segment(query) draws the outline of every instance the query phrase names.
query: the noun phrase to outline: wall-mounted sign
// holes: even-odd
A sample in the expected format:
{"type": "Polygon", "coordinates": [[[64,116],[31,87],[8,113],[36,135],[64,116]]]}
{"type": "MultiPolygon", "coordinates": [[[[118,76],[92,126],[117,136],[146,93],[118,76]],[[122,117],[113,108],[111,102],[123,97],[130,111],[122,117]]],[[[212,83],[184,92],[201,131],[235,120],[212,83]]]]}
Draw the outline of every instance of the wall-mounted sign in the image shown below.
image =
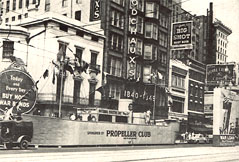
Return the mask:
{"type": "Polygon", "coordinates": [[[172,47],[183,47],[187,48],[188,46],[192,46],[192,23],[193,25],[192,21],[184,21],[186,22],[181,22],[173,23],[172,26],[172,34],[171,34],[172,36],[171,41],[172,39],[171,43],[172,47]]]}
{"type": "MultiPolygon", "coordinates": [[[[9,109],[19,103],[20,112],[22,113],[26,113],[30,111],[34,106],[36,102],[36,96],[37,92],[35,90],[34,86],[34,82],[29,74],[19,70],[7,70],[0,73],[0,108],[3,113],[6,109],[9,109]]],[[[16,108],[12,110],[14,114],[17,112],[16,108]]]]}
{"type": "Polygon", "coordinates": [[[210,64],[212,65],[207,65],[206,72],[207,84],[210,85],[218,85],[220,84],[227,85],[231,82],[233,84],[235,83],[234,74],[234,69],[235,65],[233,64],[210,64]]]}
{"type": "Polygon", "coordinates": [[[91,0],[91,21],[93,21],[100,20],[101,16],[101,0],[91,0]]]}

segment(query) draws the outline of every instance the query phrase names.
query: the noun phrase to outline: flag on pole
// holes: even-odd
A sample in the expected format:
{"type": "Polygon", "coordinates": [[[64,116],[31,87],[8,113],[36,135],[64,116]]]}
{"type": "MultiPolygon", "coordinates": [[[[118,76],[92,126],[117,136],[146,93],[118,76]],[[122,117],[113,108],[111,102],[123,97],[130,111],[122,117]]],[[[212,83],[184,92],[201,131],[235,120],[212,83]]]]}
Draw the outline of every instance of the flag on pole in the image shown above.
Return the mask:
{"type": "Polygon", "coordinates": [[[158,79],[162,80],[163,79],[163,75],[159,72],[158,73],[158,79]]]}

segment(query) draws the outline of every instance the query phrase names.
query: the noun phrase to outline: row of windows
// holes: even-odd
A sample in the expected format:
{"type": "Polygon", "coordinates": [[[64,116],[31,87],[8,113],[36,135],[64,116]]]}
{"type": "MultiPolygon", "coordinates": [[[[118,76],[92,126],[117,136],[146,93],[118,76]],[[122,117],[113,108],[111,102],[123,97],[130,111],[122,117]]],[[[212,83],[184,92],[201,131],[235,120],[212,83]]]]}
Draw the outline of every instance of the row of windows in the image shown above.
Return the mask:
{"type": "Polygon", "coordinates": [[[180,89],[185,89],[185,77],[178,75],[172,74],[172,79],[171,83],[173,87],[182,88],[180,89]]]}
{"type": "Polygon", "coordinates": [[[112,10],[110,14],[111,16],[111,25],[118,27],[122,29],[124,28],[124,14],[115,10],[112,10]]]}
{"type": "Polygon", "coordinates": [[[219,37],[220,37],[225,40],[227,40],[227,36],[221,32],[219,31],[218,33],[219,37]]]}
{"type": "Polygon", "coordinates": [[[109,43],[110,49],[117,50],[115,51],[122,52],[123,50],[123,36],[119,35],[120,34],[110,33],[109,39],[109,43]]]}
{"type": "MultiPolygon", "coordinates": [[[[22,3],[25,3],[25,7],[27,7],[31,4],[36,4],[37,2],[37,0],[18,0],[18,9],[22,9],[24,4],[22,3]]],[[[45,0],[45,11],[49,11],[50,9],[50,0],[45,0]]],[[[12,3],[12,9],[13,11],[16,10],[17,6],[17,0],[13,0],[12,3]]],[[[10,11],[10,0],[7,0],[6,3],[6,13],[10,11]]],[[[67,7],[68,5],[68,0],[62,0],[61,3],[62,7],[67,7]]],[[[82,0],[75,0],[76,5],[77,4],[81,3],[82,0]]],[[[117,0],[119,1],[123,1],[124,0],[117,0]]],[[[116,0],[114,0],[116,1],[118,1],[116,0]]]]}
{"type": "Polygon", "coordinates": [[[222,40],[218,39],[218,46],[221,45],[223,47],[227,48],[227,43],[226,43],[222,40]]]}
{"type": "Polygon", "coordinates": [[[226,56],[219,53],[217,55],[219,60],[227,62],[226,61],[226,56]]]}
{"type": "MultiPolygon", "coordinates": [[[[11,20],[12,22],[16,21],[16,17],[14,16],[12,16],[11,20]]],[[[22,19],[22,15],[18,15],[17,17],[19,21],[20,20],[22,19]]],[[[9,18],[6,18],[5,21],[5,23],[9,23],[9,18]]],[[[24,16],[26,19],[28,17],[28,13],[25,13],[24,16]]]]}

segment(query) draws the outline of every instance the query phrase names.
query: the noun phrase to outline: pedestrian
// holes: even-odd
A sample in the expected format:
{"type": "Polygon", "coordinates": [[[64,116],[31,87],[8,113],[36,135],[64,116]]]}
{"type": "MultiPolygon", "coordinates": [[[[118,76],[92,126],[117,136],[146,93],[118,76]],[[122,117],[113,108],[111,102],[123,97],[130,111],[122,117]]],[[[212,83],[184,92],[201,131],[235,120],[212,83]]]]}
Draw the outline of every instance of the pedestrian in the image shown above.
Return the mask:
{"type": "Polygon", "coordinates": [[[148,124],[149,126],[150,122],[151,111],[148,109],[145,114],[145,120],[146,124],[148,124]]]}

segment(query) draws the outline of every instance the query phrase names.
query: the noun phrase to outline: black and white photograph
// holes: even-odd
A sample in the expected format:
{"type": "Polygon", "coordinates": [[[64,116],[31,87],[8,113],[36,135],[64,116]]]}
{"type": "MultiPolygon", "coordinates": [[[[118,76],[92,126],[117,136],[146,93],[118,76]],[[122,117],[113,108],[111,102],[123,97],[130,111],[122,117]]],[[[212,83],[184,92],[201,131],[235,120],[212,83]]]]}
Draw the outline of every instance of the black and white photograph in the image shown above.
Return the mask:
{"type": "Polygon", "coordinates": [[[159,162],[239,162],[239,53],[239,0],[0,0],[0,161],[5,162],[159,162]]]}

